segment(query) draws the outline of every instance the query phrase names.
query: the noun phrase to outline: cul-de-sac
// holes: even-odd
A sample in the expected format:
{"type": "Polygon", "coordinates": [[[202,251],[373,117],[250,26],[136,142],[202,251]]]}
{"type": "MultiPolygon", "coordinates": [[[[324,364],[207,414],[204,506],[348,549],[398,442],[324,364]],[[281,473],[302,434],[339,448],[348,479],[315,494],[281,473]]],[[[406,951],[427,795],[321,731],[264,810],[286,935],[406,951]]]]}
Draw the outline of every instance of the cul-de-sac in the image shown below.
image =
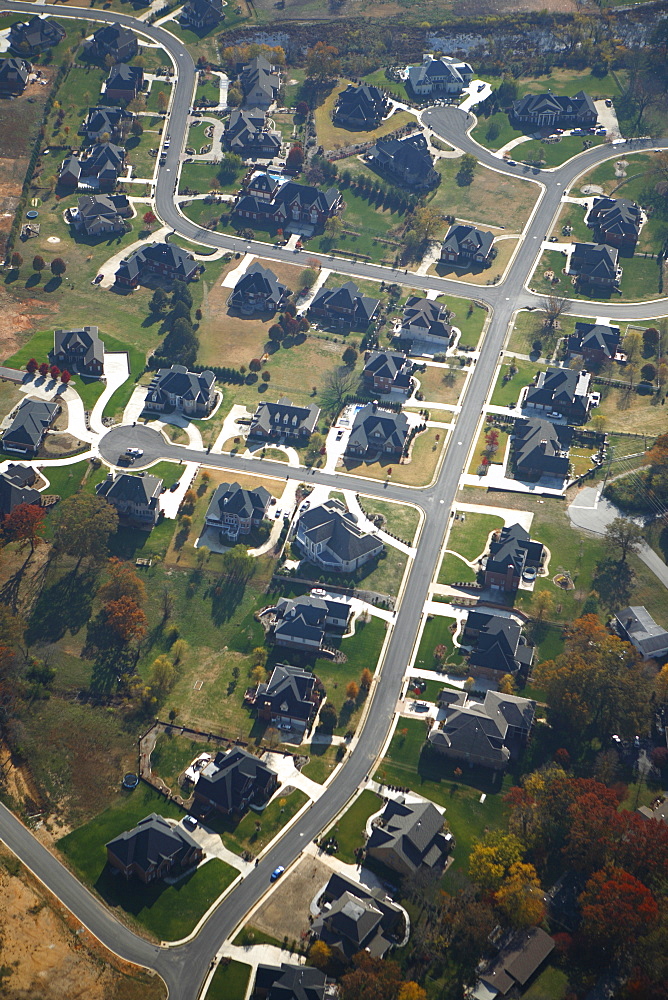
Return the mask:
{"type": "Polygon", "coordinates": [[[0,995],[15,1000],[663,1000],[668,998],[668,54],[668,0],[371,0],[1,0],[0,10],[0,995]]]}

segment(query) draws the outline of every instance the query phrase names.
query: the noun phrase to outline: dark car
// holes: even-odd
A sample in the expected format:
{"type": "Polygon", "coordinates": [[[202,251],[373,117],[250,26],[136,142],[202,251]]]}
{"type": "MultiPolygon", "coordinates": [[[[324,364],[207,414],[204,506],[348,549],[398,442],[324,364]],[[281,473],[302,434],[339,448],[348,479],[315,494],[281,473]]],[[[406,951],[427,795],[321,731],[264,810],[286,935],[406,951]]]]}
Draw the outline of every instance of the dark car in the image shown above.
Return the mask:
{"type": "Polygon", "coordinates": [[[177,482],[172,483],[170,487],[169,488],[170,492],[174,492],[178,489],[179,485],[179,481],[175,481],[177,482]]]}

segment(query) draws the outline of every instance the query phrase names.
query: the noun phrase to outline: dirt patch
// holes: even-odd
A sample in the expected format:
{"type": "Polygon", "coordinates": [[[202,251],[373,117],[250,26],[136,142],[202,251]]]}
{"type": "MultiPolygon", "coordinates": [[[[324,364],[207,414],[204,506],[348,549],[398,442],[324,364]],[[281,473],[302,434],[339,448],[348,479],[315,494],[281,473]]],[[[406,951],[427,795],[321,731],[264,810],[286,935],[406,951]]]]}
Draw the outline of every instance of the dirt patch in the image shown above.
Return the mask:
{"type": "Polygon", "coordinates": [[[332,873],[332,869],[316,857],[307,856],[291,871],[289,879],[281,883],[268,899],[252,917],[252,925],[263,932],[281,940],[287,936],[289,941],[298,941],[309,932],[309,907],[312,899],[328,880],[332,873]]]}
{"type": "Polygon", "coordinates": [[[84,996],[89,1000],[156,1000],[167,995],[162,981],[120,961],[105,951],[59,903],[30,877],[5,847],[0,850],[0,892],[3,902],[0,923],[3,967],[2,996],[8,1000],[25,1000],[36,997],[46,1000],[58,1000],[84,996]]]}
{"type": "MultiPolygon", "coordinates": [[[[52,305],[41,299],[24,299],[19,301],[8,294],[2,285],[0,285],[0,357],[5,358],[10,356],[23,344],[36,329],[41,329],[50,325],[49,316],[59,310],[56,302],[52,305]]],[[[28,259],[28,255],[25,250],[21,249],[24,258],[28,259]]]]}

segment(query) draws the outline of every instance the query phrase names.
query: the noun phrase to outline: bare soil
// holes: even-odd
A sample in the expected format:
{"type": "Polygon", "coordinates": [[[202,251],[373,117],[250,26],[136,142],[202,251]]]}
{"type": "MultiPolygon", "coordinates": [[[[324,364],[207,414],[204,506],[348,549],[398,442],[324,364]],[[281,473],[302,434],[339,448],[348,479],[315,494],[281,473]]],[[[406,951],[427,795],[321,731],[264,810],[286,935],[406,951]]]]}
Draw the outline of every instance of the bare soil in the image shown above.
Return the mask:
{"type": "Polygon", "coordinates": [[[252,916],[252,925],[263,932],[281,940],[286,936],[291,940],[299,941],[302,935],[309,932],[309,907],[312,899],[328,880],[332,873],[332,869],[316,857],[306,856],[270,896],[266,902],[252,916]]]}
{"type": "MultiPolygon", "coordinates": [[[[0,283],[0,357],[5,358],[13,354],[29,337],[37,329],[47,328],[51,325],[49,315],[58,311],[58,306],[55,302],[52,306],[41,299],[30,298],[20,300],[13,298],[0,283]]],[[[27,261],[30,249],[26,250],[23,244],[18,248],[27,261]]],[[[2,175],[3,161],[0,161],[0,178],[2,175]]]]}

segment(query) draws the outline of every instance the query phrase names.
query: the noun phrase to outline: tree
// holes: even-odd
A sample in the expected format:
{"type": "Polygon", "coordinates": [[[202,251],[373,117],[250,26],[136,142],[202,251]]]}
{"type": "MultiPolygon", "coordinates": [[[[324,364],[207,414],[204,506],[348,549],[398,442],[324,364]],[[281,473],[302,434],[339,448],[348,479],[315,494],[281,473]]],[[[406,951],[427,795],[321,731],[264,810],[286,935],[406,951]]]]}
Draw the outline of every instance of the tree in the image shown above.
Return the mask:
{"type": "Polygon", "coordinates": [[[542,923],[545,913],[545,908],[539,879],[536,870],[533,865],[520,862],[516,862],[510,866],[507,876],[495,894],[495,901],[512,925],[518,928],[524,928],[542,923]]]}
{"type": "Polygon", "coordinates": [[[627,357],[627,362],[633,363],[639,359],[642,353],[643,337],[639,331],[630,331],[625,337],[623,343],[623,350],[627,357]]]}
{"type": "Polygon", "coordinates": [[[296,103],[295,109],[297,114],[303,117],[307,117],[310,111],[309,105],[306,101],[302,100],[296,103]]]}
{"type": "Polygon", "coordinates": [[[17,270],[21,267],[24,261],[22,255],[18,252],[12,252],[10,263],[11,263],[11,267],[17,270]]]}
{"type": "Polygon", "coordinates": [[[397,995],[397,1000],[427,1000],[427,995],[426,990],[413,981],[408,981],[401,986],[397,995]]]}
{"type": "Polygon", "coordinates": [[[332,732],[338,722],[338,713],[332,704],[327,701],[320,710],[319,717],[319,726],[326,732],[332,732]]]}
{"type": "Polygon", "coordinates": [[[359,694],[359,687],[355,681],[351,680],[346,687],[346,696],[349,701],[354,702],[359,694]]]}
{"type": "Polygon", "coordinates": [[[264,682],[266,678],[266,671],[263,665],[256,665],[251,672],[251,679],[256,685],[264,682]]]}
{"type": "Polygon", "coordinates": [[[25,544],[30,544],[30,555],[32,555],[37,544],[43,542],[43,534],[45,527],[45,509],[40,506],[22,503],[14,508],[4,519],[2,523],[3,534],[11,541],[19,541],[22,548],[25,544]]]}
{"type": "Polygon", "coordinates": [[[151,666],[149,674],[149,686],[153,694],[158,702],[162,701],[173,688],[178,677],[178,673],[174,665],[166,655],[162,654],[155,659],[151,666]]]}
{"type": "Polygon", "coordinates": [[[150,300],[149,307],[152,313],[161,314],[167,308],[168,302],[168,295],[162,287],[158,286],[155,290],[150,300]]]}
{"type": "Polygon", "coordinates": [[[441,225],[442,221],[440,213],[427,205],[418,207],[412,216],[411,228],[418,240],[421,244],[432,239],[441,225]]]}
{"type": "Polygon", "coordinates": [[[499,680],[499,691],[504,694],[515,695],[517,692],[516,685],[512,674],[505,673],[499,680]]]}
{"type": "Polygon", "coordinates": [[[360,685],[362,689],[367,690],[369,689],[371,685],[373,680],[373,676],[371,672],[368,668],[364,668],[361,675],[360,680],[360,685]]]}
{"type": "Polygon", "coordinates": [[[318,432],[311,434],[308,443],[308,448],[305,457],[305,462],[307,466],[310,466],[317,461],[325,445],[326,438],[318,432]]]}
{"type": "Polygon", "coordinates": [[[157,99],[157,103],[158,111],[163,114],[167,111],[169,100],[165,92],[161,90],[158,92],[157,99]]]}
{"type": "Polygon", "coordinates": [[[337,368],[327,374],[324,381],[324,386],[320,394],[320,403],[323,410],[330,415],[336,415],[342,408],[348,396],[355,394],[359,386],[359,376],[354,369],[337,368]]]}
{"type": "Polygon", "coordinates": [[[66,271],[67,266],[65,262],[62,258],[56,257],[51,263],[50,268],[51,272],[54,276],[59,277],[63,275],[66,271]]]}
{"type": "Polygon", "coordinates": [[[50,367],[49,372],[52,380],[57,381],[60,375],[60,370],[58,366],[54,364],[50,367]]]}
{"type": "Polygon", "coordinates": [[[340,70],[340,64],[338,58],[338,49],[319,40],[306,54],[306,72],[308,78],[321,84],[337,76],[340,70]]]}
{"type": "Polygon", "coordinates": [[[28,373],[33,374],[38,370],[38,363],[35,358],[30,358],[26,365],[26,369],[28,373]]]}
{"type": "Polygon", "coordinates": [[[554,609],[554,599],[549,590],[539,590],[534,592],[531,602],[531,608],[534,615],[539,621],[550,616],[554,609]]]}
{"type": "Polygon", "coordinates": [[[133,121],[131,128],[131,134],[138,138],[142,136],[144,131],[143,126],[139,118],[137,116],[133,121]]]}
{"type": "Polygon", "coordinates": [[[293,169],[299,169],[302,165],[304,161],[304,153],[301,145],[295,143],[290,149],[286,158],[286,167],[293,169]]]}
{"type": "Polygon", "coordinates": [[[239,87],[233,85],[228,88],[227,101],[229,107],[238,107],[241,103],[243,99],[243,94],[239,87]]]}
{"type": "Polygon", "coordinates": [[[144,602],[146,595],[146,589],[144,583],[139,577],[130,563],[121,560],[116,557],[111,557],[107,564],[108,578],[98,591],[97,596],[104,603],[124,597],[128,597],[140,605],[144,602]]]}
{"type": "Polygon", "coordinates": [[[582,935],[591,947],[603,958],[616,957],[630,948],[640,937],[648,932],[657,920],[659,914],[658,905],[651,892],[634,876],[619,868],[597,871],[589,880],[580,899],[582,915],[582,935]]]}
{"type": "Polygon", "coordinates": [[[263,381],[267,383],[269,382],[271,378],[271,374],[268,370],[264,370],[262,373],[261,377],[263,381]]]}
{"type": "Polygon", "coordinates": [[[522,846],[517,837],[512,834],[505,834],[498,832],[493,832],[485,835],[481,841],[475,841],[469,859],[469,877],[476,883],[488,891],[498,891],[512,866],[522,860],[522,846]]]}
{"type": "Polygon", "coordinates": [[[102,611],[102,615],[107,629],[111,630],[121,642],[128,643],[134,640],[139,641],[146,635],[148,628],[148,622],[145,614],[136,601],[126,595],[105,604],[102,611]]]}
{"type": "Polygon", "coordinates": [[[118,516],[115,509],[102,498],[91,494],[78,493],[61,501],[54,514],[54,543],[58,550],[77,557],[75,572],[84,558],[98,559],[106,554],[108,539],[118,528],[118,516]]]}
{"type": "Polygon", "coordinates": [[[343,1000],[393,1000],[396,996],[403,983],[401,970],[397,962],[387,959],[374,958],[366,952],[360,952],[353,957],[353,969],[341,978],[341,988],[343,1000]]]}
{"type": "Polygon", "coordinates": [[[358,352],[352,345],[348,345],[345,349],[342,356],[343,363],[347,366],[354,366],[358,358],[358,352]]]}
{"type": "Polygon", "coordinates": [[[619,553],[622,562],[626,561],[628,555],[636,551],[644,540],[642,530],[635,522],[622,517],[616,517],[607,527],[605,533],[605,541],[608,546],[619,553]]]}
{"type": "Polygon", "coordinates": [[[475,170],[477,166],[477,158],[472,154],[467,153],[462,156],[459,162],[459,169],[456,176],[458,184],[462,186],[468,185],[472,183],[475,170]]]}
{"type": "Polygon", "coordinates": [[[142,220],[146,226],[150,228],[157,220],[157,218],[154,213],[150,209],[143,215],[142,220]]]}
{"type": "Polygon", "coordinates": [[[218,179],[222,184],[226,184],[234,180],[244,168],[244,161],[238,154],[232,153],[226,153],[222,160],[218,173],[218,179]]]}
{"type": "Polygon", "coordinates": [[[311,267],[307,267],[302,270],[298,279],[298,286],[303,292],[311,288],[315,282],[317,277],[317,273],[315,269],[311,267]]]}
{"type": "Polygon", "coordinates": [[[331,949],[324,941],[316,940],[310,947],[308,953],[309,962],[317,968],[323,970],[327,968],[332,958],[332,953],[331,949]]]}
{"type": "Polygon", "coordinates": [[[174,305],[180,301],[185,303],[189,309],[192,308],[193,300],[191,291],[187,283],[178,279],[172,285],[172,305],[174,305]]]}
{"type": "Polygon", "coordinates": [[[544,325],[546,330],[551,331],[555,329],[558,320],[566,306],[566,298],[557,295],[549,294],[543,300],[543,307],[544,325]]]}
{"type": "Polygon", "coordinates": [[[66,368],[61,374],[61,383],[66,386],[70,381],[72,376],[70,372],[66,368]]]}
{"type": "Polygon", "coordinates": [[[42,362],[39,366],[39,373],[42,377],[46,378],[49,373],[49,366],[47,362],[42,362]]]}
{"type": "Polygon", "coordinates": [[[46,263],[44,259],[41,255],[35,255],[33,259],[32,266],[34,271],[40,272],[46,268],[46,263]]]}

